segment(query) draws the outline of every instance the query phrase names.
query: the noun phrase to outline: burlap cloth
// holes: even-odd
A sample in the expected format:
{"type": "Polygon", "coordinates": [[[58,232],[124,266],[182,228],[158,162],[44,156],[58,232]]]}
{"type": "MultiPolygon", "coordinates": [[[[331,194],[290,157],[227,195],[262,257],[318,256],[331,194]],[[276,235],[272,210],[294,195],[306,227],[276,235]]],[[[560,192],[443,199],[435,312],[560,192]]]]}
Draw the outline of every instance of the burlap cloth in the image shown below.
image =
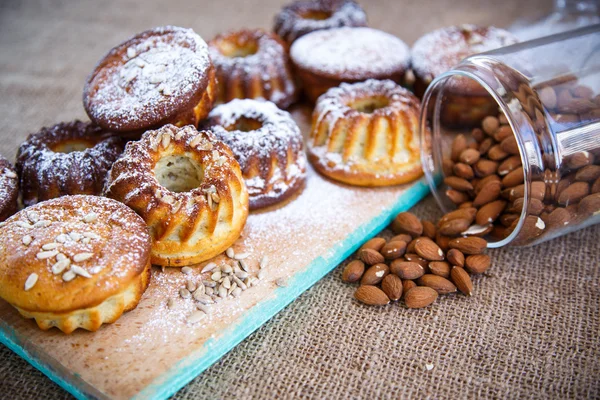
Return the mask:
{"type": "MultiPolygon", "coordinates": [[[[176,398],[283,398],[300,397],[323,398],[549,398],[600,397],[600,353],[600,274],[599,261],[600,225],[530,248],[493,250],[494,265],[486,275],[475,279],[475,297],[446,296],[426,310],[408,310],[397,304],[381,308],[365,308],[351,299],[355,288],[340,281],[341,268],[335,270],[178,393],[176,398]]],[[[187,3],[148,0],[136,2],[27,2],[3,0],[0,4],[0,153],[14,160],[18,143],[41,126],[76,117],[85,118],[80,101],[82,82],[99,57],[112,46],[135,32],[163,23],[192,27],[207,39],[223,29],[271,25],[272,15],[280,8],[275,0],[225,4],[221,1],[191,1],[187,3]]],[[[469,22],[507,26],[515,15],[532,16],[544,14],[551,5],[543,1],[489,1],[459,1],[446,8],[444,2],[369,2],[366,6],[372,25],[394,33],[411,43],[424,32],[445,24],[469,22]]],[[[71,397],[64,391],[5,347],[0,345],[0,398],[13,399],[29,398],[50,399],[71,397]]],[[[420,216],[434,218],[438,210],[430,197],[413,210],[420,216]]]]}

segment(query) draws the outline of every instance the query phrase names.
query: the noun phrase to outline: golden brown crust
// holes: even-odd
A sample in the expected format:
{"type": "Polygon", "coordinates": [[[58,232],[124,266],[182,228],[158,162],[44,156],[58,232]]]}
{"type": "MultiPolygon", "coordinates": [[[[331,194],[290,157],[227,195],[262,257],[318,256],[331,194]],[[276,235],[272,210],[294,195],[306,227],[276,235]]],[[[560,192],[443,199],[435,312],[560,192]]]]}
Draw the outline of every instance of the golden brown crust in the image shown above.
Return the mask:
{"type": "Polygon", "coordinates": [[[218,102],[227,102],[237,98],[264,99],[274,102],[279,108],[287,108],[297,99],[297,91],[292,72],[286,46],[277,36],[261,29],[245,29],[216,36],[208,43],[212,60],[217,72],[218,90],[218,102]]]}
{"type": "Polygon", "coordinates": [[[361,83],[351,84],[343,84],[338,88],[331,89],[324,95],[320,97],[313,114],[312,128],[307,144],[309,159],[317,171],[333,179],[349,184],[363,186],[383,186],[407,183],[422,175],[417,134],[419,103],[415,96],[392,81],[369,80],[361,83]]]}
{"type": "Polygon", "coordinates": [[[61,123],[49,128],[43,128],[37,133],[30,135],[26,141],[22,143],[18,151],[16,168],[20,177],[20,184],[24,206],[29,206],[41,201],[66,195],[84,194],[99,195],[102,190],[106,176],[112,164],[122,152],[125,144],[123,140],[112,133],[88,122],[77,121],[61,123]]]}
{"type": "MultiPolygon", "coordinates": [[[[19,212],[0,225],[0,296],[23,313],[32,313],[62,316],[97,307],[110,298],[121,295],[124,289],[135,283],[135,293],[143,293],[145,286],[139,286],[148,278],[140,278],[149,269],[150,255],[150,239],[145,222],[130,209],[113,200],[97,196],[78,195],[63,197],[42,202],[19,212]]],[[[128,301],[129,307],[136,305],[128,301]]]]}
{"type": "Polygon", "coordinates": [[[192,125],[181,128],[168,125],[158,130],[146,132],[138,142],[128,144],[123,156],[113,165],[105,187],[105,194],[124,203],[136,211],[148,224],[153,241],[152,250],[152,263],[167,266],[183,266],[201,262],[221,253],[237,239],[243,228],[248,214],[248,196],[239,165],[226,145],[216,140],[212,133],[205,131],[198,132],[192,125]],[[177,190],[171,190],[160,183],[157,174],[162,179],[179,185],[177,190]],[[188,181],[192,182],[192,187],[186,187],[188,181]]]}
{"type": "Polygon", "coordinates": [[[9,161],[0,155],[0,222],[6,219],[17,211],[18,191],[18,176],[15,170],[9,161]]]}
{"type": "Polygon", "coordinates": [[[306,163],[301,132],[289,113],[279,109],[271,102],[246,99],[236,99],[212,110],[203,126],[215,133],[217,137],[228,145],[240,164],[249,194],[251,210],[268,206],[285,200],[302,187],[306,174],[306,163]]]}
{"type": "Polygon", "coordinates": [[[193,30],[170,26],[152,29],[141,33],[112,49],[98,64],[86,82],[83,99],[85,109],[92,120],[102,127],[119,132],[129,132],[149,129],[171,123],[181,126],[189,124],[195,125],[208,114],[214,100],[215,75],[206,44],[193,30]]]}

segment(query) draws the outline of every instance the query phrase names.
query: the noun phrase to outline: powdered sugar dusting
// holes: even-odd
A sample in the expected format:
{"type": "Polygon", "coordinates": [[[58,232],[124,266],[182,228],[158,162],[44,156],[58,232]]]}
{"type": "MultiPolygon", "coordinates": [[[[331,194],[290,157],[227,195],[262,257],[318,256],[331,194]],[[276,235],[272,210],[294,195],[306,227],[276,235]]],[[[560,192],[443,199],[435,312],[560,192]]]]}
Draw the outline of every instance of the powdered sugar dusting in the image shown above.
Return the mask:
{"type": "Polygon", "coordinates": [[[304,36],[293,43],[290,52],[293,62],[300,67],[321,74],[339,79],[345,79],[358,80],[399,73],[407,69],[409,62],[409,47],[401,40],[385,32],[374,29],[361,27],[357,28],[344,27],[335,29],[315,31],[304,36]]]}
{"type": "Polygon", "coordinates": [[[289,113],[279,109],[272,102],[246,99],[236,99],[228,103],[221,105],[212,110],[204,125],[231,148],[242,169],[251,199],[258,197],[279,197],[305,177],[305,157],[302,145],[302,137],[301,132],[289,113]],[[241,119],[257,120],[262,126],[258,129],[248,132],[235,130],[235,125],[241,119]],[[294,159],[292,164],[289,163],[288,154],[293,154],[294,159]],[[257,175],[255,170],[257,166],[259,170],[257,175]],[[278,167],[272,170],[274,164],[278,167]]]}
{"type": "Polygon", "coordinates": [[[207,83],[207,72],[211,64],[206,43],[191,29],[168,26],[153,29],[137,35],[110,51],[99,64],[88,80],[85,91],[84,104],[90,117],[102,125],[118,130],[141,129],[140,123],[151,126],[175,113],[182,105],[187,105],[199,90],[204,90],[202,83],[207,83]]]}
{"type": "Polygon", "coordinates": [[[16,211],[17,194],[18,196],[17,187],[18,177],[10,162],[0,155],[0,221],[8,217],[12,213],[16,211]]]}
{"type": "Polygon", "coordinates": [[[289,43],[291,43],[301,36],[317,30],[337,28],[340,27],[353,27],[366,26],[367,22],[366,14],[359,4],[350,0],[322,0],[320,1],[298,1],[284,7],[276,17],[275,22],[274,31],[281,37],[289,43]],[[306,18],[305,15],[310,13],[318,12],[331,14],[328,18],[320,19],[306,18]]]}
{"type": "Polygon", "coordinates": [[[492,50],[515,43],[519,41],[509,32],[492,26],[487,28],[469,24],[439,29],[429,33],[420,38],[412,47],[412,67],[418,76],[433,78],[447,71],[457,64],[464,58],[474,54],[492,50]]]}

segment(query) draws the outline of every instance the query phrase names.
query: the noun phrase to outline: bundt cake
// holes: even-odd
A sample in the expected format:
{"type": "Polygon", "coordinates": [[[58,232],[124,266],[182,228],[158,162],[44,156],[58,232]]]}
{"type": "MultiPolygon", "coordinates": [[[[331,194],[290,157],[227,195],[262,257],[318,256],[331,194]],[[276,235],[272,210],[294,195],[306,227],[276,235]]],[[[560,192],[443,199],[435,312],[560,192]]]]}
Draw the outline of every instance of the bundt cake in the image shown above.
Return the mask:
{"type": "Polygon", "coordinates": [[[333,29],[316,31],[303,36],[294,42],[289,52],[298,77],[308,98],[313,101],[330,88],[338,86],[342,82],[358,82],[370,79],[390,79],[398,83],[402,82],[409,65],[410,58],[408,46],[401,40],[387,33],[374,29],[363,27],[352,28],[346,27],[333,29]]]}
{"type": "MultiPolygon", "coordinates": [[[[516,43],[518,40],[510,32],[494,27],[481,27],[469,24],[442,28],[427,34],[416,41],[411,50],[412,58],[411,63],[415,78],[414,89],[416,95],[421,99],[430,82],[443,73],[449,70],[468,56],[516,43]]],[[[445,94],[448,98],[442,111],[441,120],[446,126],[463,127],[478,125],[485,116],[497,114],[497,104],[484,88],[469,78],[463,78],[453,77],[445,89],[445,94]]]]}
{"type": "Polygon", "coordinates": [[[0,222],[3,221],[17,211],[18,203],[18,176],[15,170],[9,161],[0,155],[0,222]]]}
{"type": "Polygon", "coordinates": [[[248,213],[248,195],[239,165],[228,147],[208,131],[198,131],[192,126],[178,128],[172,125],[167,125],[162,128],[145,132],[139,141],[128,144],[121,158],[114,163],[106,183],[105,194],[128,205],[142,217],[149,227],[152,240],[152,263],[165,266],[182,266],[198,263],[211,258],[227,249],[239,236],[245,224],[248,213]]]}
{"type": "Polygon", "coordinates": [[[24,206],[30,206],[40,201],[66,195],[81,194],[90,194],[97,195],[101,193],[107,173],[113,163],[123,151],[124,141],[113,134],[89,122],[74,121],[58,124],[49,128],[42,128],[40,132],[30,135],[26,141],[22,143],[18,151],[16,168],[20,179],[20,185],[24,206]]]}
{"type": "Polygon", "coordinates": [[[317,171],[330,178],[349,184],[363,186],[381,186],[405,183],[413,180],[422,175],[418,137],[419,100],[411,93],[392,81],[366,80],[368,81],[352,84],[343,84],[337,88],[333,88],[319,98],[312,116],[312,127],[307,144],[308,157],[317,171]]]}
{"type": "Polygon", "coordinates": [[[264,207],[284,200],[301,188],[305,180],[306,165],[301,132],[289,113],[279,109],[271,102],[246,99],[242,100],[237,99],[214,108],[203,125],[206,129],[210,130],[230,147],[239,163],[248,189],[251,209],[264,207]]]}
{"type": "Polygon", "coordinates": [[[359,27],[367,25],[367,18],[365,13],[361,6],[354,1],[350,0],[313,0],[309,1],[296,1],[282,8],[275,18],[274,31],[277,34],[290,45],[294,41],[298,38],[306,34],[317,30],[328,29],[343,27],[359,27]]]}
{"type": "Polygon", "coordinates": [[[116,201],[102,197],[87,195],[63,196],[63,197],[42,202],[19,212],[0,225],[0,297],[12,305],[26,318],[34,318],[41,329],[45,330],[55,326],[67,334],[78,328],[94,331],[99,329],[102,324],[115,322],[123,313],[136,307],[150,280],[150,238],[144,221],[129,208],[116,201]]]}
{"type": "Polygon", "coordinates": [[[216,70],[218,85],[218,101],[225,102],[238,98],[264,99],[274,102],[279,108],[287,108],[296,100],[297,92],[285,44],[275,35],[259,29],[252,30],[242,30],[219,35],[209,42],[210,54],[216,70]]]}
{"type": "Polygon", "coordinates": [[[216,93],[215,71],[210,58],[207,44],[193,30],[170,26],[156,28],[140,33],[109,51],[97,65],[85,84],[83,100],[84,107],[91,120],[102,127],[121,133],[141,132],[170,123],[180,126],[191,124],[195,125],[206,116],[212,107],[216,93]]]}

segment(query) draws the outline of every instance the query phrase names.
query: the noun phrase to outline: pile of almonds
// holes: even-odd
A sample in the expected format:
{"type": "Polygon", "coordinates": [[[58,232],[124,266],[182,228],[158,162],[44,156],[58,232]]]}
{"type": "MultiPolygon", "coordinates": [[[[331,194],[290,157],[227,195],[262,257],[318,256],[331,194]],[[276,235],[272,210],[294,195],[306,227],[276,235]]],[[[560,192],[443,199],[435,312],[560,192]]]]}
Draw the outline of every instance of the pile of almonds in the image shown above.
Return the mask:
{"type": "Polygon", "coordinates": [[[383,305],[402,299],[408,308],[423,308],[433,303],[440,294],[450,294],[458,290],[468,296],[473,294],[473,285],[469,274],[481,274],[490,267],[491,261],[488,255],[483,254],[488,242],[478,237],[456,237],[461,233],[453,227],[458,221],[475,218],[472,210],[459,209],[443,216],[436,225],[429,221],[422,221],[410,212],[403,212],[397,215],[390,227],[396,235],[387,241],[379,236],[368,241],[357,252],[358,258],[347,264],[342,275],[343,280],[350,283],[359,282],[359,286],[355,293],[356,299],[367,305],[383,305]]]}

